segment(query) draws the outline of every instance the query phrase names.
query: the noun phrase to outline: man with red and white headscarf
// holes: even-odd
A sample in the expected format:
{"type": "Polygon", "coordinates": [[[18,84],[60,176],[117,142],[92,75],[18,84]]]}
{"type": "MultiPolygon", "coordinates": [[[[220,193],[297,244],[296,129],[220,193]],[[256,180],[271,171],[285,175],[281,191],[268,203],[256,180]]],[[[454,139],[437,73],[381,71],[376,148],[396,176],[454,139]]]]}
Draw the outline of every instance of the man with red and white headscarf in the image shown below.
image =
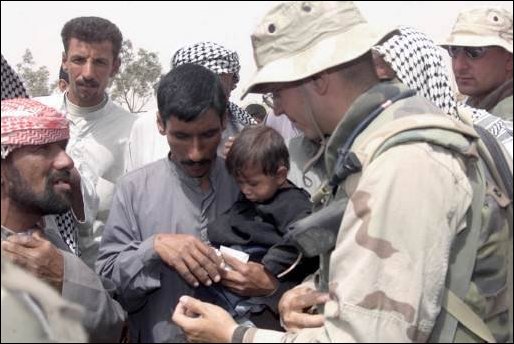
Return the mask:
{"type": "Polygon", "coordinates": [[[110,281],[102,279],[79,258],[72,253],[55,226],[47,226],[45,215],[63,213],[69,210],[72,203],[74,192],[72,179],[73,161],[65,151],[69,136],[69,121],[59,112],[32,99],[19,98],[1,101],[1,221],[2,251],[8,259],[45,281],[61,294],[64,299],[80,304],[85,308],[84,325],[92,341],[114,341],[119,339],[124,316],[121,306],[111,298],[109,291],[113,289],[110,281]]]}

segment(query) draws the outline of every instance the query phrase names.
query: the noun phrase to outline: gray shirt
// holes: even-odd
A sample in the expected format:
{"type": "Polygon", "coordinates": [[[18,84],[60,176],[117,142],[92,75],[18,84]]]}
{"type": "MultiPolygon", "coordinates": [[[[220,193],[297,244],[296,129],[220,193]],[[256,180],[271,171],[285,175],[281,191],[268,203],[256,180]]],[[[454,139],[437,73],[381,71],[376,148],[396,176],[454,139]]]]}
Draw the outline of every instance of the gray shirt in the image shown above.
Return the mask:
{"type": "Polygon", "coordinates": [[[211,189],[206,192],[201,190],[197,179],[190,178],[169,159],[165,158],[131,172],[124,176],[118,183],[102,240],[96,268],[101,275],[111,278],[118,287],[122,304],[129,313],[130,339],[135,342],[174,342],[186,340],[176,325],[170,323],[171,316],[180,296],[192,294],[192,288],[170,267],[163,263],[153,247],[155,233],[189,234],[202,238],[208,222],[228,209],[236,201],[239,190],[235,182],[225,169],[223,160],[218,158],[210,174],[211,189]]]}
{"type": "MultiPolygon", "coordinates": [[[[84,327],[88,333],[90,342],[116,342],[120,339],[123,323],[125,319],[125,313],[119,303],[112,299],[112,295],[115,291],[115,285],[108,279],[99,276],[78,257],[71,253],[69,248],[60,235],[56,226],[51,221],[46,223],[44,230],[45,238],[60,250],[64,260],[64,268],[62,294],[61,294],[64,299],[78,304],[84,307],[85,311],[83,321],[84,327]]],[[[2,241],[5,240],[10,233],[2,227],[2,241]]],[[[48,221],[49,217],[44,218],[48,221]]]]}

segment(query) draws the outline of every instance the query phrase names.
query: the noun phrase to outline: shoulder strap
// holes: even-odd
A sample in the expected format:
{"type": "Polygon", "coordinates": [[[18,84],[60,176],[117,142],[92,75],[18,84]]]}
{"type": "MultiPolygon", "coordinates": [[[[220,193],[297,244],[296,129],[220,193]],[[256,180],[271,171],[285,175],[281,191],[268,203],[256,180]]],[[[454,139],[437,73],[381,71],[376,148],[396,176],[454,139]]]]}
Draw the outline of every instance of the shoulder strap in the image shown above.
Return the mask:
{"type": "Polygon", "coordinates": [[[480,317],[464,302],[450,290],[446,288],[443,297],[443,302],[442,306],[454,317],[459,320],[460,323],[470,330],[477,336],[486,342],[491,343],[496,343],[496,340],[488,327],[480,317]]]}
{"type": "MultiPolygon", "coordinates": [[[[507,283],[508,287],[509,307],[509,342],[513,342],[513,327],[514,319],[513,310],[514,306],[513,299],[513,224],[513,173],[512,160],[505,154],[495,138],[485,129],[475,125],[475,129],[479,134],[481,139],[478,146],[482,157],[495,182],[500,189],[508,196],[511,201],[507,208],[507,217],[509,229],[509,240],[510,242],[508,256],[508,279],[507,283]]],[[[466,108],[459,108],[459,115],[464,122],[472,126],[472,119],[470,114],[466,108]]]]}

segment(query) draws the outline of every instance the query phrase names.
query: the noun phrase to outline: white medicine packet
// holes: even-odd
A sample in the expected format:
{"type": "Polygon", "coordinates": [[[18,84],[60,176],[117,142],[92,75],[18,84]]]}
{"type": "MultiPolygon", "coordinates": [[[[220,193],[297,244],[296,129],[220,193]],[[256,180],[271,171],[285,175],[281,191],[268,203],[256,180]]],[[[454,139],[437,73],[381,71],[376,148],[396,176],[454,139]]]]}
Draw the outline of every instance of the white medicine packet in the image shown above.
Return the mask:
{"type": "MultiPolygon", "coordinates": [[[[245,252],[234,249],[221,245],[219,251],[224,254],[235,258],[243,263],[247,263],[249,259],[249,254],[245,253],[245,252]]],[[[230,265],[229,267],[227,263],[225,267],[227,270],[231,270],[230,265]]]]}

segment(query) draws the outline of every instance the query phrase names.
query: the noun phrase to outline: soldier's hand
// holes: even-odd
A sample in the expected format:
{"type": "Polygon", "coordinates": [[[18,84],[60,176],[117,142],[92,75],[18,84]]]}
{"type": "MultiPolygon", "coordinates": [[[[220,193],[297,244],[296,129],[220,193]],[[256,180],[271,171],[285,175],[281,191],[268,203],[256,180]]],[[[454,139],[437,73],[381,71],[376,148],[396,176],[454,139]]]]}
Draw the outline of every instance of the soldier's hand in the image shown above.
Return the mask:
{"type": "Polygon", "coordinates": [[[2,248],[6,256],[14,263],[22,267],[41,279],[45,281],[61,293],[62,289],[64,270],[64,258],[60,251],[51,243],[46,239],[41,231],[38,230],[30,235],[23,234],[19,235],[10,235],[2,244],[2,248]]]}
{"type": "Polygon", "coordinates": [[[272,294],[277,289],[278,283],[277,279],[265,269],[263,265],[255,262],[244,263],[233,257],[227,255],[223,255],[225,262],[234,270],[227,271],[221,268],[220,272],[222,279],[221,283],[235,293],[242,296],[264,296],[272,294]]]}
{"type": "Polygon", "coordinates": [[[222,343],[229,343],[231,339],[237,324],[232,318],[228,312],[218,306],[200,301],[191,297],[182,296],[173,313],[172,319],[184,332],[189,342],[222,343]]]}
{"type": "Polygon", "coordinates": [[[218,268],[222,263],[221,258],[216,255],[215,251],[197,238],[191,235],[181,234],[174,234],[160,233],[155,236],[154,244],[154,248],[164,262],[174,269],[178,273],[192,286],[197,287],[200,282],[209,287],[213,282],[219,282],[221,278],[218,272],[218,268]]]}
{"type": "Polygon", "coordinates": [[[324,321],[323,315],[317,314],[313,314],[314,306],[326,303],[329,299],[329,294],[319,292],[306,287],[297,287],[285,292],[279,303],[279,310],[281,319],[281,323],[284,328],[289,331],[296,331],[303,328],[308,328],[319,327],[323,325],[324,321]]]}

